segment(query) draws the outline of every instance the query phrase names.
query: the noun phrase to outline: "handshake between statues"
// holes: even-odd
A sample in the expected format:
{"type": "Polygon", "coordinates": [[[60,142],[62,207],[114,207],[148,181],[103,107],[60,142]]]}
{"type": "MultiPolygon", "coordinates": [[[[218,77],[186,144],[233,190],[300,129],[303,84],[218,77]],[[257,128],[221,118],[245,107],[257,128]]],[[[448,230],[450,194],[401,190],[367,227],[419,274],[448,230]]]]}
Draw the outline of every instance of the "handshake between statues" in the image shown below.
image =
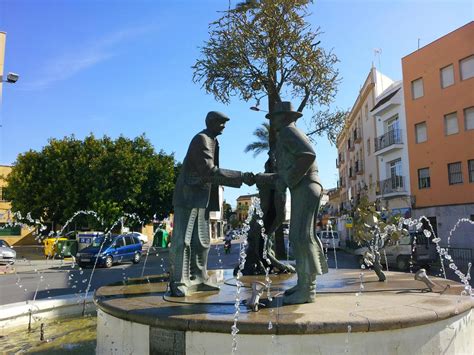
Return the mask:
{"type": "Polygon", "coordinates": [[[277,173],[261,173],[255,174],[251,172],[247,172],[242,174],[242,180],[246,185],[251,186],[255,184],[260,188],[266,186],[273,187],[280,192],[285,192],[287,187],[283,180],[279,176],[277,173]]]}

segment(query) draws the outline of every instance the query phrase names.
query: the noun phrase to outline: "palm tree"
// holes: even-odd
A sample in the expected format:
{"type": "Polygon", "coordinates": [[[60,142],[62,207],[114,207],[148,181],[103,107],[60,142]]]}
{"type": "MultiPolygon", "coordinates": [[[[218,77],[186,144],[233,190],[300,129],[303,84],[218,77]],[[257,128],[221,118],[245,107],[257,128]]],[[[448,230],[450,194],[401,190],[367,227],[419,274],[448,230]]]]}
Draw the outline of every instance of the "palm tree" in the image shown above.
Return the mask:
{"type": "Polygon", "coordinates": [[[243,152],[247,153],[252,151],[254,158],[261,153],[269,150],[269,135],[270,125],[268,122],[264,122],[261,127],[259,127],[252,133],[257,139],[257,141],[253,142],[246,146],[243,152]]]}

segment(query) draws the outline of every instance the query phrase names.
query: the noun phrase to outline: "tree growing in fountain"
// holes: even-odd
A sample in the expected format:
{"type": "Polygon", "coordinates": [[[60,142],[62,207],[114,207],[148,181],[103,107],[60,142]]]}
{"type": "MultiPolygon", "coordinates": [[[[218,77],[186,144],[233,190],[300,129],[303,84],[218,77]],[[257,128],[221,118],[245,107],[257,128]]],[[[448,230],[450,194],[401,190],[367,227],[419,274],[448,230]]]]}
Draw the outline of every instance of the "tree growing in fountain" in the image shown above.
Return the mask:
{"type": "MultiPolygon", "coordinates": [[[[258,106],[261,100],[266,97],[268,111],[273,113],[276,103],[281,102],[283,94],[299,101],[298,112],[306,108],[318,110],[311,118],[312,136],[326,134],[333,142],[344,121],[345,111],[330,112],[328,106],[334,99],[339,81],[338,70],[334,67],[338,60],[336,56],[319,45],[320,28],[313,30],[307,21],[309,0],[254,0],[238,4],[235,9],[228,9],[223,16],[209,25],[209,39],[201,49],[202,58],[198,59],[193,67],[195,82],[202,83],[202,87],[219,101],[228,104],[233,96],[244,101],[256,100],[258,106]]],[[[266,230],[279,223],[284,214],[285,196],[271,188],[264,192],[262,188],[258,191],[264,208],[264,225],[266,230]]],[[[249,236],[260,240],[249,244],[248,262],[244,273],[263,273],[265,269],[261,251],[263,244],[257,223],[253,225],[249,236]]],[[[272,162],[275,146],[275,131],[270,121],[268,142],[269,150],[269,159],[266,165],[266,172],[273,172],[274,166],[272,162]]],[[[279,228],[276,240],[276,250],[285,250],[282,228],[279,228]]],[[[279,253],[278,257],[285,257],[279,253]]]]}
{"type": "Polygon", "coordinates": [[[383,218],[383,214],[387,215],[386,210],[378,211],[375,203],[369,203],[367,197],[362,197],[359,203],[354,214],[354,229],[353,238],[360,246],[368,248],[367,252],[363,256],[362,264],[372,266],[380,281],[385,281],[386,277],[383,271],[381,263],[381,254],[386,246],[398,242],[400,238],[409,234],[405,228],[400,227],[399,220],[399,216],[391,216],[383,218]]]}
{"type": "Polygon", "coordinates": [[[150,142],[143,135],[132,139],[121,137],[114,140],[106,136],[98,139],[91,135],[80,141],[73,136],[52,140],[40,151],[29,151],[19,155],[7,179],[13,212],[19,212],[24,216],[29,212],[31,217],[51,226],[54,231],[57,225],[62,225],[78,211],[93,210],[98,213],[101,223],[94,225],[97,221],[81,216],[73,222],[107,230],[122,216],[135,214],[138,218],[130,219],[132,225],[150,221],[153,217],[162,218],[172,211],[172,193],[174,188],[176,167],[174,157],[163,152],[156,153],[150,142]]]}

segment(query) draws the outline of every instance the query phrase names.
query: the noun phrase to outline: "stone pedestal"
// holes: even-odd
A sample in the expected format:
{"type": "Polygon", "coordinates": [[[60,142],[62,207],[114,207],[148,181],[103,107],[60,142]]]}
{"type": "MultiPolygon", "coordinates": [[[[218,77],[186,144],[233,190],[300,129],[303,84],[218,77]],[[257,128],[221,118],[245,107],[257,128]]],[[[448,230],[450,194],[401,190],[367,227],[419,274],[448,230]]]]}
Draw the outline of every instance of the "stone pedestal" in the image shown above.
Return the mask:
{"type": "MultiPolygon", "coordinates": [[[[345,354],[379,354],[383,353],[406,354],[470,353],[474,344],[474,322],[472,313],[473,299],[469,296],[461,296],[462,285],[443,279],[434,279],[442,291],[447,284],[452,285],[443,294],[423,292],[424,284],[413,279],[413,274],[393,272],[387,272],[387,282],[378,282],[375,273],[366,271],[362,293],[360,285],[360,270],[333,270],[318,279],[318,293],[315,303],[282,307],[282,291],[296,282],[295,275],[272,276],[272,302],[258,312],[252,312],[242,305],[238,321],[237,354],[301,354],[312,353],[345,354]]],[[[102,287],[96,292],[95,301],[99,309],[97,343],[98,353],[204,354],[230,354],[232,350],[231,327],[234,323],[235,281],[230,270],[213,273],[215,278],[222,281],[221,291],[217,293],[203,293],[183,298],[166,297],[166,280],[158,277],[133,280],[128,284],[102,287]]],[[[243,277],[242,301],[250,297],[250,283],[254,280],[264,281],[264,277],[243,277]]]]}

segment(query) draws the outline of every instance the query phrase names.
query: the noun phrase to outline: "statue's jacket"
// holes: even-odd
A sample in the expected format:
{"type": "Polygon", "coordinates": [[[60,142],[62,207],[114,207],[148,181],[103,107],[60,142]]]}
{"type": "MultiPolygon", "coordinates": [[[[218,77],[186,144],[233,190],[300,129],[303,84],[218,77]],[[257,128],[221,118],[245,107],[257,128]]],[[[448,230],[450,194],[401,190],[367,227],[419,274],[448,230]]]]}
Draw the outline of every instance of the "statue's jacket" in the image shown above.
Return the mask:
{"type": "Polygon", "coordinates": [[[234,187],[240,187],[242,184],[242,173],[238,171],[223,169],[219,169],[219,148],[218,141],[209,130],[206,129],[195,135],[190,144],[184,160],[181,169],[176,185],[173,198],[173,204],[175,207],[198,208],[206,208],[210,211],[220,211],[219,198],[219,185],[234,187]]]}
{"type": "Polygon", "coordinates": [[[276,149],[276,158],[278,175],[283,179],[285,183],[291,190],[301,183],[306,183],[315,182],[321,185],[316,162],[316,155],[306,135],[294,126],[288,126],[281,128],[278,134],[276,149]],[[295,164],[301,156],[310,156],[309,164],[301,165],[295,164]]]}

